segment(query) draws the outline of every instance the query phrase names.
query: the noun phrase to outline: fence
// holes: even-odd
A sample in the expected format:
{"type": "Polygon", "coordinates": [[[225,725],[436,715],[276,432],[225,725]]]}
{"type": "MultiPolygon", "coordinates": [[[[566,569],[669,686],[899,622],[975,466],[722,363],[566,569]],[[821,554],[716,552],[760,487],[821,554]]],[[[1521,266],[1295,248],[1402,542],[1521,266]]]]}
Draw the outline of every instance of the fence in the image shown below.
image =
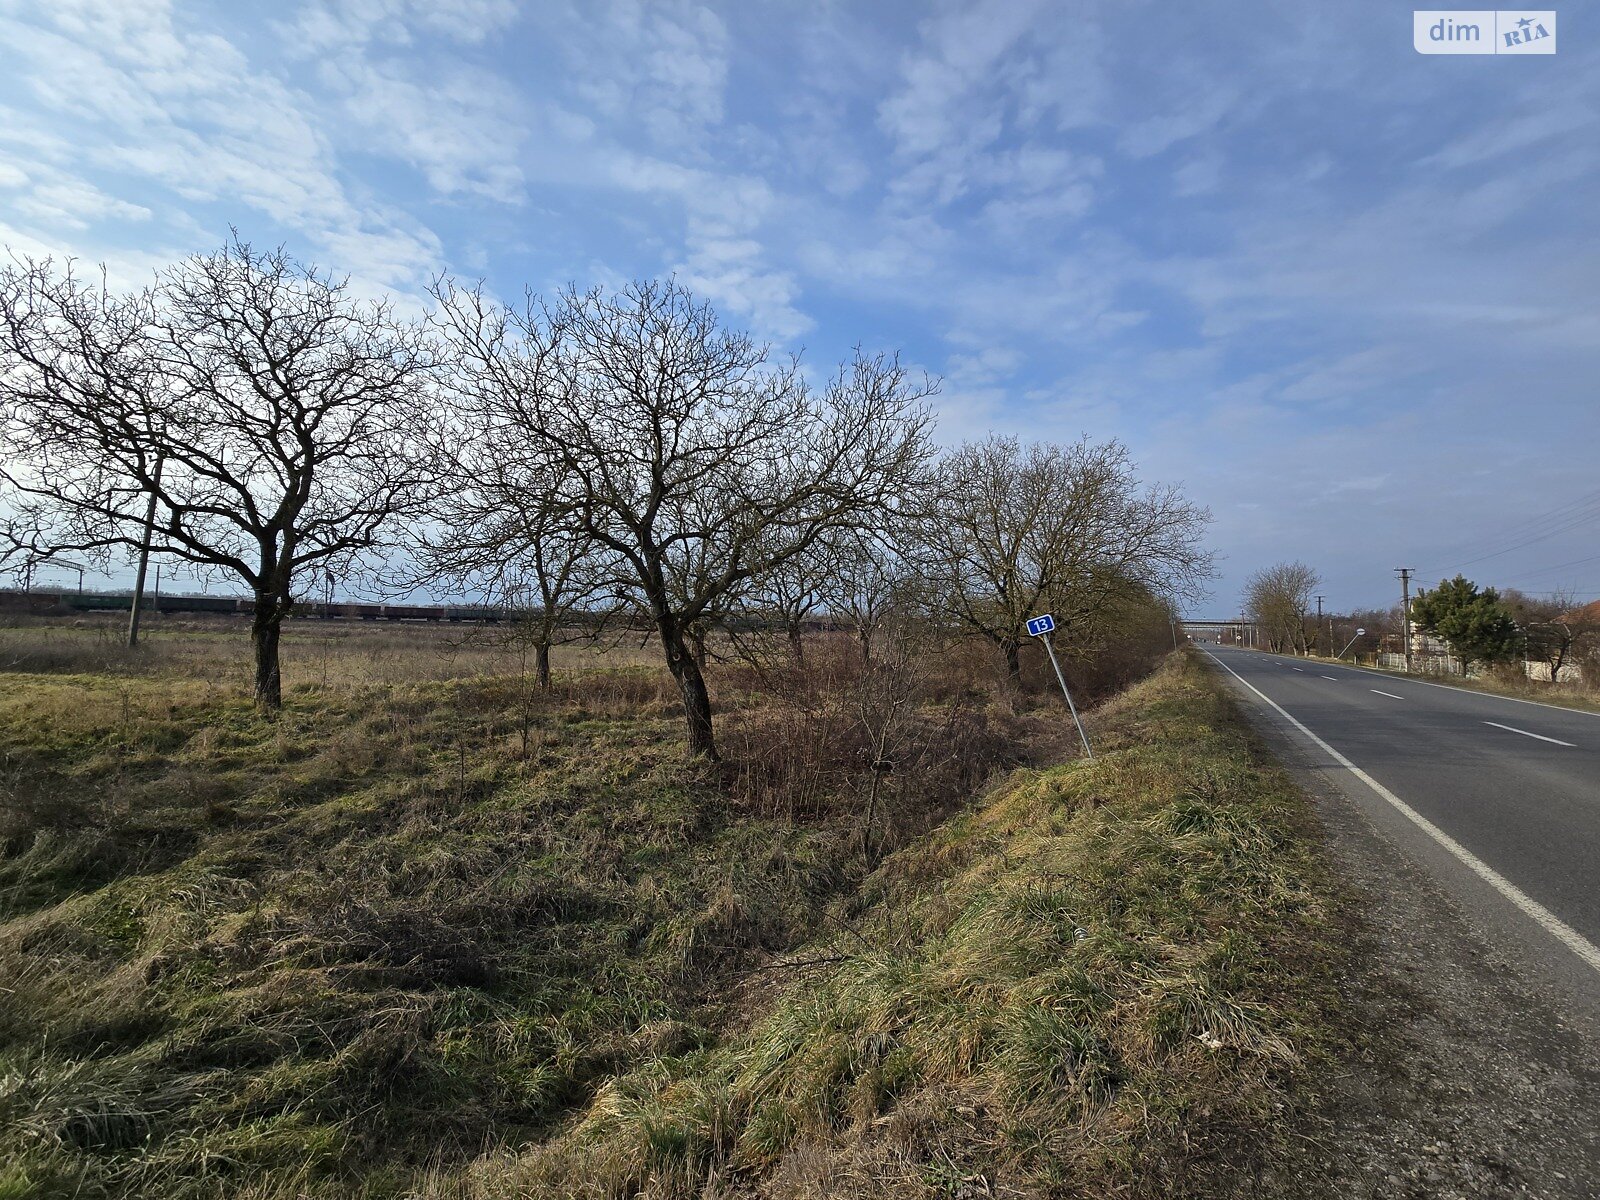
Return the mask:
{"type": "MultiPolygon", "coordinates": [[[[1414,653],[1412,657],[1411,672],[1417,674],[1423,674],[1461,677],[1463,673],[1460,659],[1448,654],[1436,654],[1414,653]]],[[[1397,652],[1383,652],[1378,655],[1378,666],[1386,669],[1405,670],[1406,666],[1405,656],[1397,652]]],[[[1479,669],[1475,668],[1466,674],[1469,678],[1482,674],[1479,669]]]]}
{"type": "MultiPolygon", "coordinates": [[[[1452,654],[1413,653],[1412,673],[1462,677],[1461,661],[1452,654]]],[[[1548,662],[1524,661],[1524,671],[1528,679],[1539,682],[1550,682],[1551,671],[1548,662]]],[[[1581,684],[1584,679],[1582,668],[1576,663],[1564,663],[1555,682],[1566,684],[1581,684]]],[[[1379,667],[1395,670],[1405,670],[1405,657],[1398,652],[1383,652],[1377,656],[1379,667]]],[[[1467,679],[1485,675],[1486,670],[1480,666],[1474,666],[1466,675],[1467,679]]]]}

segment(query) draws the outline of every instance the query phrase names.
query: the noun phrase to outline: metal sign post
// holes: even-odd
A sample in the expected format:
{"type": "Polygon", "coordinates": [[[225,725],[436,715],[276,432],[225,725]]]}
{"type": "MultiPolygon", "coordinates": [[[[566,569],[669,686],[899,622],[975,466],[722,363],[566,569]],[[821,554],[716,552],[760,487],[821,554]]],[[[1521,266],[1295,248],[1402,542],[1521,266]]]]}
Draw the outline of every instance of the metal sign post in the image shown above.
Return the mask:
{"type": "Polygon", "coordinates": [[[1083,744],[1086,757],[1092,759],[1093,755],[1085,729],[1074,703],[1049,636],[1054,627],[1053,614],[1045,614],[1028,620],[1027,629],[1030,636],[1040,637],[1044,644],[1083,744]]]}

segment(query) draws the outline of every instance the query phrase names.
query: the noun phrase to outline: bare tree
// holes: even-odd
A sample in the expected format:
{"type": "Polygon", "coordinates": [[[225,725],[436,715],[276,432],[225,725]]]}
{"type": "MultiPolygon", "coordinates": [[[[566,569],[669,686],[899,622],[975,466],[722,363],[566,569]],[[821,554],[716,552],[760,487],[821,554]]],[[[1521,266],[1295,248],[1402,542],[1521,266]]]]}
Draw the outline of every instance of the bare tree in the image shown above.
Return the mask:
{"type": "Polygon", "coordinates": [[[1320,578],[1312,568],[1300,562],[1277,564],[1257,571],[1247,579],[1244,597],[1246,614],[1257,623],[1267,638],[1270,649],[1275,652],[1287,650],[1304,652],[1308,650],[1305,629],[1308,612],[1320,578]]]}
{"type": "Polygon", "coordinates": [[[508,640],[533,652],[536,686],[543,691],[552,687],[551,654],[556,645],[596,639],[616,607],[614,591],[615,567],[576,526],[562,499],[563,490],[545,462],[529,457],[510,429],[498,424],[492,404],[465,394],[441,432],[440,460],[447,463],[444,492],[429,522],[415,533],[413,567],[396,579],[405,588],[446,584],[512,610],[515,618],[504,630],[508,640]]]}
{"type": "Polygon", "coordinates": [[[1560,592],[1547,596],[1534,596],[1508,588],[1501,596],[1501,600],[1509,609],[1522,631],[1525,652],[1530,660],[1543,664],[1548,670],[1550,683],[1559,682],[1563,669],[1580,660],[1600,643],[1600,606],[1582,604],[1572,593],[1560,592]]]}
{"type": "Polygon", "coordinates": [[[893,612],[910,607],[914,596],[920,593],[904,556],[884,531],[849,530],[834,540],[824,591],[824,603],[831,616],[844,622],[854,631],[864,665],[872,665],[878,634],[893,612]]]}
{"type": "Polygon", "coordinates": [[[803,552],[781,557],[775,568],[752,579],[745,607],[750,617],[763,624],[772,623],[782,632],[787,643],[789,655],[796,665],[805,661],[805,624],[824,607],[829,579],[834,568],[832,538],[816,540],[803,552]]]}
{"type": "Polygon", "coordinates": [[[1330,614],[1328,618],[1333,635],[1333,648],[1331,653],[1337,654],[1348,648],[1355,654],[1381,649],[1390,637],[1397,637],[1400,626],[1399,605],[1387,609],[1373,609],[1357,610],[1347,615],[1330,614]],[[1357,629],[1366,631],[1358,636],[1357,629]]]}
{"type": "Polygon", "coordinates": [[[241,580],[252,595],[256,702],[270,710],[281,705],[280,632],[305,569],[341,570],[384,541],[401,517],[420,510],[428,490],[428,465],[414,451],[425,407],[426,353],[418,330],[396,317],[387,302],[359,302],[344,282],[297,263],[281,250],[257,252],[237,240],[215,254],[189,259],[163,271],[142,291],[120,296],[48,261],[19,261],[0,273],[0,446],[5,460],[0,472],[12,509],[4,527],[6,553],[25,559],[62,551],[101,556],[136,551],[148,540],[151,551],[241,580]]]}
{"type": "Polygon", "coordinates": [[[1125,448],[1119,442],[1023,445],[1013,438],[993,437],[961,446],[943,462],[932,503],[918,527],[919,552],[929,583],[951,618],[997,645],[1012,679],[1020,678],[1020,653],[1029,617],[1049,609],[1069,646],[1087,644],[1123,605],[1143,602],[1149,594],[1197,598],[1210,572],[1210,555],[1198,545],[1210,513],[1184,499],[1177,487],[1158,485],[1141,488],[1125,448]]]}
{"type": "Polygon", "coordinates": [[[695,643],[751,580],[772,573],[833,530],[856,526],[893,506],[923,468],[929,454],[922,401],[932,385],[913,383],[895,359],[860,355],[820,392],[807,387],[793,364],[776,364],[748,335],[721,328],[714,313],[674,282],[638,282],[614,293],[568,291],[549,306],[532,300],[510,311],[444,281],[436,289],[439,323],[455,351],[457,373],[495,406],[498,420],[560,479],[560,502],[582,534],[621,566],[617,582],[649,616],[683,700],[689,754],[715,760],[712,708],[695,643]]]}
{"type": "Polygon", "coordinates": [[[488,528],[466,529],[456,526],[431,546],[432,578],[482,597],[486,603],[509,609],[512,619],[505,629],[508,639],[533,651],[535,686],[546,691],[552,687],[551,655],[556,646],[596,641],[616,612],[609,565],[597,559],[591,544],[560,524],[551,512],[535,508],[527,513],[528,525],[513,525],[506,512],[488,528]]]}
{"type": "Polygon", "coordinates": [[[916,714],[926,681],[918,661],[903,643],[877,663],[868,664],[852,689],[854,716],[867,739],[870,758],[862,831],[863,854],[869,865],[876,865],[875,845],[877,820],[884,789],[901,756],[915,744],[917,728],[916,714]]]}

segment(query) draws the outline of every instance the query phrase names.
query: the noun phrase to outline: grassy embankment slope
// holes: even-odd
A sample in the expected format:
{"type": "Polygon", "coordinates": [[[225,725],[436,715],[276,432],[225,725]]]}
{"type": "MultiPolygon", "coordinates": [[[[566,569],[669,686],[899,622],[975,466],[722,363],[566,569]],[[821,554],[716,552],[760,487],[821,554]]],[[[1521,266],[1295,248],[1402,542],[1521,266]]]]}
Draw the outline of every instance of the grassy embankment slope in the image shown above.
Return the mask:
{"type": "Polygon", "coordinates": [[[745,1195],[880,1197],[1226,1194],[1271,1155],[1290,1107],[1311,1095],[1311,1067],[1331,1046],[1336,951],[1321,866],[1304,803],[1281,772],[1264,763],[1237,713],[1195,655],[1183,655],[1096,714],[1097,760],[1016,773],[984,802],[888,860],[839,911],[845,931],[795,957],[821,963],[739,1033],[718,1045],[661,1057],[605,1086],[581,1121],[552,1142],[520,1155],[494,1157],[431,1195],[745,1195]]]}
{"type": "Polygon", "coordinates": [[[922,696],[873,837],[886,859],[862,853],[860,742],[848,701],[749,693],[726,715],[728,748],[753,770],[714,779],[681,764],[670,695],[654,670],[593,669],[528,709],[513,678],[300,688],[276,724],[258,720],[236,690],[205,680],[115,674],[3,676],[5,818],[0,886],[0,1196],[262,1197],[767,1194],[879,1195],[1172,1193],[1259,1162],[1300,1065],[1319,1052],[1329,983],[1319,871],[1301,805],[1281,775],[1261,767],[1237,717],[1199,665],[1182,657],[1096,714],[1097,761],[1016,773],[971,810],[934,829],[1030,732],[966,688],[922,696]]]}

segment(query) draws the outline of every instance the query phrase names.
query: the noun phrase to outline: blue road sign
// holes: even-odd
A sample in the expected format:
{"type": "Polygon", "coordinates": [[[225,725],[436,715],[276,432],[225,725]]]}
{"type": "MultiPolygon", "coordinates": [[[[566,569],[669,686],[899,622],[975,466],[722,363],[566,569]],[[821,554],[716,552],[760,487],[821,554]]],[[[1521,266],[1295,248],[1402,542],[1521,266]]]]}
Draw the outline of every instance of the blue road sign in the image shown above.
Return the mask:
{"type": "Polygon", "coordinates": [[[1052,614],[1044,614],[1027,620],[1027,631],[1032,636],[1041,636],[1054,630],[1055,625],[1052,614]]]}

